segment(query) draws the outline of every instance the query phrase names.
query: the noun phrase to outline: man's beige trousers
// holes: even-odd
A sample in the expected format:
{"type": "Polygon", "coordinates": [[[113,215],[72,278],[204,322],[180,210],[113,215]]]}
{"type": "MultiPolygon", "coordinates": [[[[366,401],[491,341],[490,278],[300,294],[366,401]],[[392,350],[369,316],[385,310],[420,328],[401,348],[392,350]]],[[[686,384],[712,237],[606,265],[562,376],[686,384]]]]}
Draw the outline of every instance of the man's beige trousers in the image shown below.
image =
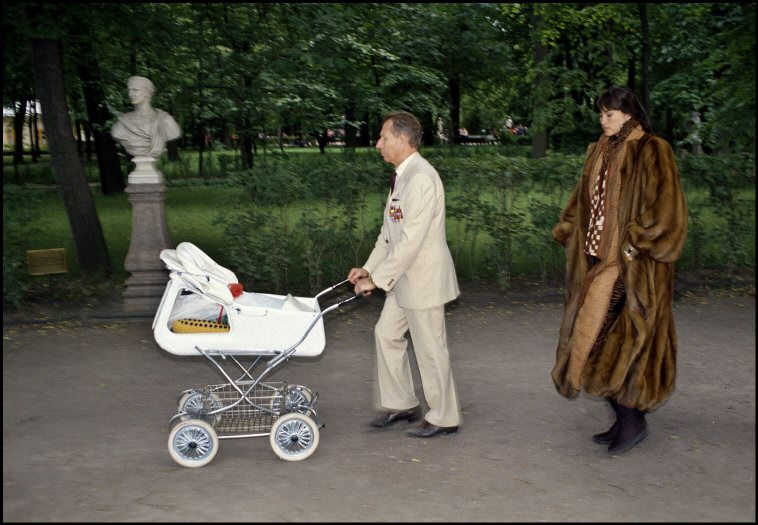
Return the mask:
{"type": "Polygon", "coordinates": [[[420,405],[415,392],[407,349],[407,342],[404,336],[406,330],[410,331],[425,398],[430,409],[424,417],[430,424],[446,427],[459,425],[460,419],[456,394],[451,371],[446,336],[444,305],[425,309],[411,309],[398,307],[393,291],[386,295],[384,307],[375,328],[378,379],[381,404],[386,410],[404,410],[420,405]]]}

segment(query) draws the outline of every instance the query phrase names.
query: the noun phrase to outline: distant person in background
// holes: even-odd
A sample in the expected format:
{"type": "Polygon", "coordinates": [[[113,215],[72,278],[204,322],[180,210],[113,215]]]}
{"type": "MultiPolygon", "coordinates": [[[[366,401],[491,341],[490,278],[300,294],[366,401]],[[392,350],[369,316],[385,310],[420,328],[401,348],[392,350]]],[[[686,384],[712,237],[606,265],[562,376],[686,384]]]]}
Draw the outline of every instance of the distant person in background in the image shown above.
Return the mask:
{"type": "Polygon", "coordinates": [[[631,449],[649,434],[645,414],[657,408],[668,399],[675,386],[677,341],[673,315],[674,263],[680,256],[687,233],[687,206],[673,152],[667,141],[650,134],[645,113],[632,91],[623,87],[612,87],[601,94],[596,104],[603,132],[598,142],[588,146],[582,175],[552,233],[555,240],[565,245],[567,260],[565,290],[565,306],[552,378],[560,394],[570,398],[576,397],[582,389],[609,402],[617,418],[609,430],[593,436],[594,442],[608,446],[610,455],[619,455],[631,449]]]}
{"type": "Polygon", "coordinates": [[[125,148],[128,154],[134,157],[151,157],[156,158],[166,151],[166,142],[180,137],[181,131],[178,125],[171,115],[159,109],[152,108],[150,102],[155,90],[153,83],[147,78],[139,76],[133,76],[128,79],[127,83],[130,100],[136,110],[121,115],[111,130],[112,137],[125,148]]]}

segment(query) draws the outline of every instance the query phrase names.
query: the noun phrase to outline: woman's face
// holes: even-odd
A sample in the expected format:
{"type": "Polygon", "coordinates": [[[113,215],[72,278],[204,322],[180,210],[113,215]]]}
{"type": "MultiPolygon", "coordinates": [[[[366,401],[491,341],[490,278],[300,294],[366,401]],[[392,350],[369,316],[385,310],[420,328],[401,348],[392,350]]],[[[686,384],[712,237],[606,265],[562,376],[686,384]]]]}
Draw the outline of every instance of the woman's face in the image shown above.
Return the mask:
{"type": "Polygon", "coordinates": [[[633,117],[632,116],[620,110],[608,109],[603,108],[599,116],[601,126],[605,135],[608,136],[612,136],[618,133],[624,123],[633,117]]]}

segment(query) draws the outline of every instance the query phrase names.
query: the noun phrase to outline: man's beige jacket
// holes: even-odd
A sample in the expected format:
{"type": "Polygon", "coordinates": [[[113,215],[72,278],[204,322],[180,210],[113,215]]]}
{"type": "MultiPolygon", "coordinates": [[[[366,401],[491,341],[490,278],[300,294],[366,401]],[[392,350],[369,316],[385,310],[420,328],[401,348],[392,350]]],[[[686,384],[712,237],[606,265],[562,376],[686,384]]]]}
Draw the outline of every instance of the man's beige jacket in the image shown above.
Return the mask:
{"type": "Polygon", "coordinates": [[[453,261],[446,241],[444,188],[437,172],[419,153],[414,153],[400,166],[394,191],[390,195],[385,207],[382,227],[374,248],[363,267],[370,273],[376,285],[387,292],[394,291],[398,305],[403,308],[422,309],[441,305],[454,299],[460,294],[453,261]]]}

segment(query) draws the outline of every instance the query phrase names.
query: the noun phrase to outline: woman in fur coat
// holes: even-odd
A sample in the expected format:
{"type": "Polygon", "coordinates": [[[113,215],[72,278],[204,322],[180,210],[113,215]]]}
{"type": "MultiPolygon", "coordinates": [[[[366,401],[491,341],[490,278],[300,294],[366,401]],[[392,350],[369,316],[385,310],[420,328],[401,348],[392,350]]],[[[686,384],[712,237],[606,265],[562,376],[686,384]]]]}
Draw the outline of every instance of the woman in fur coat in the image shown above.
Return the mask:
{"type": "Polygon", "coordinates": [[[687,233],[687,207],[672,149],[666,141],[650,134],[645,113],[632,91],[623,87],[612,87],[601,95],[596,104],[603,132],[598,142],[588,147],[581,177],[552,233],[554,239],[565,247],[567,259],[564,314],[560,330],[555,364],[551,376],[560,394],[569,398],[575,398],[581,390],[607,399],[617,416],[609,431],[592,436],[595,442],[607,445],[610,455],[619,455],[632,448],[648,435],[645,413],[661,406],[674,389],[676,369],[676,335],[673,316],[674,263],[680,255],[687,233]]]}

